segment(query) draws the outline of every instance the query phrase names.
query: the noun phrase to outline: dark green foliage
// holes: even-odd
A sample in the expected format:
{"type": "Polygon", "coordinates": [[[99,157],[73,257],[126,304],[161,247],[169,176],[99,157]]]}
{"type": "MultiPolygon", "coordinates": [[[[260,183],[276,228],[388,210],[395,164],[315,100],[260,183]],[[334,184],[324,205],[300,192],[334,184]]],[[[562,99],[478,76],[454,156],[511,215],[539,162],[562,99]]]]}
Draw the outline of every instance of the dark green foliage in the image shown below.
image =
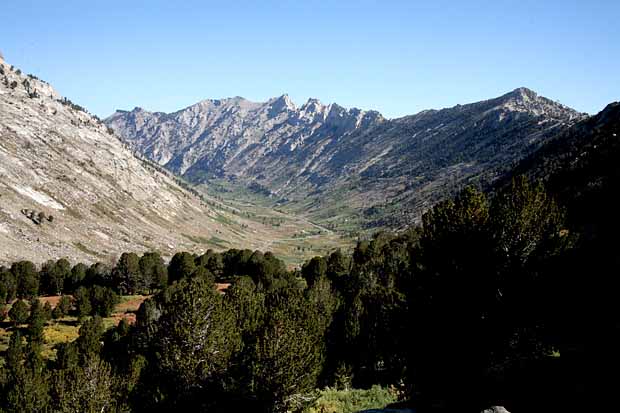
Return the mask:
{"type": "Polygon", "coordinates": [[[265,314],[265,294],[257,290],[256,285],[250,277],[245,276],[239,278],[227,289],[225,299],[230,302],[231,308],[234,308],[237,314],[237,322],[240,330],[247,339],[251,338],[263,323],[265,314]]]}
{"type": "Polygon", "coordinates": [[[29,342],[33,342],[35,343],[42,344],[44,340],[43,332],[45,324],[47,320],[47,315],[43,307],[38,299],[34,297],[30,304],[30,313],[29,317],[27,321],[28,325],[27,331],[29,342]]]}
{"type": "Polygon", "coordinates": [[[46,301],[43,307],[43,314],[46,321],[50,320],[52,318],[52,314],[53,310],[51,305],[49,301],[46,301]]]}
{"type": "MultiPolygon", "coordinates": [[[[90,315],[97,315],[101,317],[109,317],[112,313],[116,304],[119,302],[119,297],[111,288],[95,285],[89,288],[83,287],[79,287],[74,294],[74,300],[78,318],[81,320],[90,315]]],[[[58,310],[57,315],[61,317],[66,314],[71,305],[71,301],[63,296],[59,305],[63,307],[58,310]]]]}
{"type": "Polygon", "coordinates": [[[143,278],[142,285],[150,292],[156,289],[162,289],[166,287],[168,283],[168,270],[164,262],[159,253],[153,252],[146,253],[140,258],[139,263],[140,271],[143,278]]]}
{"type": "Polygon", "coordinates": [[[13,300],[16,296],[17,292],[17,282],[12,272],[8,269],[4,267],[0,267],[0,298],[4,302],[9,302],[13,300]]]}
{"type": "Polygon", "coordinates": [[[54,319],[62,318],[68,314],[71,309],[72,305],[72,300],[69,296],[63,295],[58,302],[52,313],[54,319]]]}
{"type": "Polygon", "coordinates": [[[101,339],[104,331],[102,317],[96,315],[84,322],[80,328],[79,332],[79,336],[75,343],[77,345],[78,351],[83,360],[85,360],[92,356],[98,355],[101,349],[101,339]]]}
{"type": "Polygon", "coordinates": [[[408,337],[404,332],[407,307],[404,293],[407,286],[409,265],[409,251],[418,239],[414,235],[407,233],[400,237],[382,233],[377,235],[370,241],[360,242],[354,250],[350,272],[344,280],[337,278],[334,283],[340,286],[341,306],[336,316],[329,340],[329,367],[332,375],[342,365],[352,367],[352,373],[358,385],[365,385],[380,382],[394,383],[401,379],[403,375],[406,339],[393,340],[389,337],[408,337]]]}
{"type": "Polygon", "coordinates": [[[21,261],[13,264],[11,267],[11,271],[17,283],[17,290],[16,295],[20,298],[31,298],[37,296],[39,291],[39,275],[35,266],[31,261],[21,261]]]}
{"type": "Polygon", "coordinates": [[[455,200],[442,203],[425,215],[419,251],[414,251],[418,265],[414,271],[414,292],[410,294],[411,318],[418,334],[411,347],[411,366],[418,389],[429,403],[440,400],[452,406],[468,406],[475,409],[486,395],[480,391],[500,379],[495,375],[510,365],[524,359],[534,360],[550,352],[540,334],[544,312],[544,298],[535,293],[545,290],[545,265],[569,246],[568,240],[561,234],[563,215],[540,185],[531,185],[523,179],[516,179],[510,187],[496,196],[490,206],[484,195],[471,189],[464,191],[455,200]]]}
{"type": "Polygon", "coordinates": [[[111,288],[95,285],[89,289],[90,296],[91,312],[92,315],[98,315],[102,317],[109,317],[112,313],[116,304],[120,301],[118,296],[111,288]]]}
{"type": "Polygon", "coordinates": [[[224,265],[223,254],[219,253],[216,253],[212,250],[208,250],[205,254],[196,259],[196,264],[204,267],[213,273],[217,277],[222,277],[225,269],[224,265]]]}
{"type": "Polygon", "coordinates": [[[69,262],[65,259],[61,259],[55,262],[51,261],[46,262],[43,266],[40,273],[41,291],[42,293],[52,295],[58,295],[62,293],[65,283],[71,276],[71,267],[69,262]]]}
{"type": "Polygon", "coordinates": [[[0,304],[0,322],[4,321],[8,316],[8,311],[9,309],[7,304],[1,303],[0,304]]]}
{"type": "Polygon", "coordinates": [[[23,324],[27,321],[29,314],[29,308],[27,304],[22,300],[17,300],[12,306],[8,314],[12,322],[16,325],[23,324]]]}
{"type": "Polygon", "coordinates": [[[175,254],[172,258],[169,264],[168,269],[168,283],[170,284],[183,278],[188,276],[193,273],[196,268],[195,261],[194,263],[195,258],[192,254],[185,252],[181,252],[175,254]]]}
{"type": "Polygon", "coordinates": [[[49,396],[48,373],[44,368],[40,355],[38,345],[30,342],[25,349],[19,331],[11,335],[3,374],[5,378],[2,384],[2,408],[7,412],[47,412],[49,405],[49,396]]]}
{"type": "Polygon", "coordinates": [[[140,258],[134,253],[123,253],[120,258],[116,266],[112,272],[113,283],[121,294],[130,295],[147,289],[151,286],[144,284],[140,266],[140,258]]]}
{"type": "Polygon", "coordinates": [[[24,345],[22,336],[20,332],[16,331],[10,338],[5,361],[5,368],[10,371],[15,371],[22,367],[22,363],[24,355],[24,345]]]}
{"type": "Polygon", "coordinates": [[[90,315],[92,311],[92,307],[90,295],[89,290],[85,287],[81,287],[76,290],[74,295],[74,299],[77,315],[79,320],[83,320],[86,316],[90,315]]]}
{"type": "Polygon", "coordinates": [[[350,257],[345,256],[339,248],[331,254],[327,259],[327,274],[328,278],[334,282],[338,282],[347,275],[350,269],[351,262],[350,257]]]}
{"type": "Polygon", "coordinates": [[[86,278],[86,273],[87,275],[88,267],[82,263],[78,263],[71,268],[71,273],[69,278],[65,280],[65,290],[72,293],[83,283],[86,278]]]}
{"type": "Polygon", "coordinates": [[[203,267],[197,267],[195,271],[189,276],[193,278],[196,277],[202,278],[207,284],[214,285],[215,281],[215,276],[208,270],[203,267]]]}
{"type": "Polygon", "coordinates": [[[315,257],[303,265],[301,272],[303,277],[307,282],[310,287],[314,282],[320,278],[325,276],[327,272],[327,261],[322,257],[315,257]]]}
{"type": "Polygon", "coordinates": [[[82,285],[85,286],[99,285],[104,286],[112,286],[113,283],[112,278],[112,270],[103,263],[95,263],[89,267],[87,271],[82,285]]]}
{"type": "MultiPolygon", "coordinates": [[[[266,406],[268,411],[284,411],[295,406],[300,400],[293,396],[305,396],[316,387],[319,376],[323,370],[325,358],[325,343],[324,339],[327,325],[331,322],[333,307],[333,297],[328,293],[324,298],[318,298],[324,291],[311,294],[311,299],[301,291],[295,289],[271,293],[267,298],[265,323],[257,333],[257,338],[251,350],[252,367],[251,372],[252,393],[266,406]]],[[[318,286],[320,290],[326,286],[318,286]]]]}
{"type": "Polygon", "coordinates": [[[189,394],[205,385],[218,374],[225,371],[229,359],[240,346],[240,335],[234,311],[212,285],[201,277],[193,277],[181,280],[177,285],[173,286],[168,299],[162,305],[162,314],[158,321],[159,333],[155,336],[153,345],[156,350],[157,357],[156,364],[165,382],[181,394],[174,394],[174,397],[180,397],[184,394],[189,394]]]}
{"type": "Polygon", "coordinates": [[[96,355],[84,360],[84,365],[55,371],[51,379],[52,387],[51,391],[52,397],[51,404],[54,412],[73,412],[96,413],[111,411],[115,404],[114,390],[115,378],[112,372],[111,366],[96,355]]]}
{"type": "Polygon", "coordinates": [[[78,338],[75,342],[62,344],[58,347],[56,365],[57,369],[53,371],[50,393],[52,409],[58,412],[85,412],[118,411],[114,408],[119,407],[118,400],[114,395],[117,378],[113,373],[111,365],[100,358],[101,346],[103,334],[103,324],[100,316],[94,316],[93,318],[85,322],[80,329],[78,338]]]}

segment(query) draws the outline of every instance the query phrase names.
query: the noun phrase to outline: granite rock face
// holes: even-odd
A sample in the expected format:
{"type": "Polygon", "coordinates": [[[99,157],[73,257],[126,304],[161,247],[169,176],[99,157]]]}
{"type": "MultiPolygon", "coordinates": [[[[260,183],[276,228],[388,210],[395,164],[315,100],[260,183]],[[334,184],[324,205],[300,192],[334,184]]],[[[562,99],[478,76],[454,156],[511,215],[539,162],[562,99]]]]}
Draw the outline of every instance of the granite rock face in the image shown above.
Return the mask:
{"type": "Polygon", "coordinates": [[[430,110],[390,121],[377,112],[343,108],[336,104],[325,105],[313,98],[298,108],[286,95],[259,104],[239,97],[220,100],[206,100],[174,113],[149,112],[140,108],[129,111],[118,111],[105,120],[135,151],[193,182],[207,182],[212,178],[227,178],[248,184],[257,183],[277,197],[293,202],[307,202],[308,196],[316,198],[310,209],[326,208],[336,198],[372,217],[374,211],[397,205],[398,211],[389,211],[394,222],[387,221],[378,214],[377,225],[399,226],[399,216],[409,222],[450,191],[483,175],[490,180],[495,170],[508,167],[536,149],[551,136],[583,119],[585,115],[545,98],[526,88],[520,88],[495,99],[438,110],[430,110]]]}
{"type": "Polygon", "coordinates": [[[38,263],[62,257],[88,262],[113,260],[123,251],[159,250],[165,255],[184,249],[198,252],[204,248],[191,240],[215,234],[236,244],[250,246],[247,239],[216,221],[214,211],[202,201],[178,185],[174,176],[151,162],[136,158],[129,148],[99,120],[55,91],[49,84],[34,77],[26,75],[0,58],[0,265],[20,259],[28,259],[38,263]]]}

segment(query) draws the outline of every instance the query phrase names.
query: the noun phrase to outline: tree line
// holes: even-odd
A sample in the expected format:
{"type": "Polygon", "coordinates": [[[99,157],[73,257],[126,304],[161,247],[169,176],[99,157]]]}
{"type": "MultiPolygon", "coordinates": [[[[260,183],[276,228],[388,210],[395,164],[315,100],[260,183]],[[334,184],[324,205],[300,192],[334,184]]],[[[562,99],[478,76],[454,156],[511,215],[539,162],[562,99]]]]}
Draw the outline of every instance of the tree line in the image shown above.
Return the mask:
{"type": "MultiPolygon", "coordinates": [[[[55,360],[42,359],[40,325],[31,314],[46,311],[32,301],[26,334],[12,333],[2,370],[0,392],[4,411],[100,412],[105,411],[300,411],[313,399],[315,389],[330,385],[337,388],[368,387],[374,384],[398,385],[408,403],[421,411],[479,411],[490,405],[504,405],[510,410],[545,411],[562,405],[565,393],[570,391],[572,407],[585,400],[588,389],[581,364],[589,357],[587,323],[576,322],[592,312],[579,313],[575,303],[594,300],[580,289],[583,265],[575,264],[586,258],[592,242],[567,224],[567,213],[541,185],[520,177],[490,196],[470,187],[426,213],[421,224],[400,234],[378,233],[368,241],[360,241],[350,254],[339,251],[309,260],[298,270],[290,271],[273,254],[247,250],[209,251],[202,255],[179,252],[166,265],[157,253],[122,255],[115,267],[71,265],[64,260],[47,263],[38,272],[32,263],[20,262],[0,271],[4,300],[33,298],[38,294],[73,294],[72,309],[83,296],[96,303],[106,288],[113,294],[154,294],[141,305],[133,326],[124,321],[106,332],[101,321],[106,309],[84,313],[77,341],[58,345],[55,360]],[[223,295],[215,289],[216,280],[232,283],[223,295]]],[[[616,318],[609,316],[600,328],[613,332],[616,318]]]]}

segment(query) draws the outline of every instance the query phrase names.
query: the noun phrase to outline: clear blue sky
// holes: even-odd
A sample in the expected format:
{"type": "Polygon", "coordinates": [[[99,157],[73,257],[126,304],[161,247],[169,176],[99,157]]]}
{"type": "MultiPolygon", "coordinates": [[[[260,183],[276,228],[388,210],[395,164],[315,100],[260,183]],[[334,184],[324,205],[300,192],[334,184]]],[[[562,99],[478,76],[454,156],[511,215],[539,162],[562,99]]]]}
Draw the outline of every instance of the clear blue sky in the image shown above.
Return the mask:
{"type": "Polygon", "coordinates": [[[49,81],[62,93],[101,117],[109,115],[117,108],[130,109],[137,105],[151,110],[173,111],[206,98],[240,96],[259,101],[287,92],[298,105],[310,97],[347,106],[374,109],[392,117],[494,97],[520,86],[527,86],[548,97],[585,112],[596,113],[611,101],[620,100],[620,0],[413,1],[324,1],[312,0],[280,1],[171,1],[19,1],[4,2],[0,8],[0,48],[8,62],[49,81]]]}

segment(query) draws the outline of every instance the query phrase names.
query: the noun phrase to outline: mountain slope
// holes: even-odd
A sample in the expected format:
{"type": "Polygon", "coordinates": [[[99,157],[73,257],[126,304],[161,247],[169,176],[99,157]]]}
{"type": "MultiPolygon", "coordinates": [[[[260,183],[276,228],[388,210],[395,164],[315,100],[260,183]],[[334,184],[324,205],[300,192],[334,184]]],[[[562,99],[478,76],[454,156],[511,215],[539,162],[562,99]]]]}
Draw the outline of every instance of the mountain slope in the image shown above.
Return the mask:
{"type": "Polygon", "coordinates": [[[418,218],[423,211],[455,187],[498,168],[505,168],[529,154],[550,137],[585,117],[571,109],[540,96],[528,89],[521,88],[495,99],[441,110],[431,110],[398,119],[387,120],[378,113],[343,108],[335,104],[325,106],[313,98],[298,109],[286,95],[259,104],[239,98],[204,101],[172,114],[153,113],[137,108],[130,112],[118,111],[105,120],[133,149],[195,183],[221,178],[263,188],[295,210],[334,221],[344,220],[339,211],[346,209],[367,225],[394,226],[418,218]]]}
{"type": "Polygon", "coordinates": [[[37,262],[64,256],[85,261],[112,260],[125,251],[159,250],[166,256],[178,250],[204,251],[208,248],[241,247],[259,248],[274,235],[271,229],[231,213],[231,209],[218,209],[181,188],[174,178],[151,163],[137,159],[126,146],[99,121],[78,106],[63,98],[48,84],[33,77],[25,75],[0,59],[0,264],[24,258],[37,262]]]}
{"type": "Polygon", "coordinates": [[[568,210],[571,223],[587,236],[595,234],[617,233],[617,229],[611,230],[611,224],[618,225],[616,200],[620,187],[620,102],[610,104],[601,112],[581,122],[550,140],[537,151],[519,163],[511,173],[498,182],[498,186],[506,185],[513,176],[525,175],[533,179],[540,179],[568,210]]]}

